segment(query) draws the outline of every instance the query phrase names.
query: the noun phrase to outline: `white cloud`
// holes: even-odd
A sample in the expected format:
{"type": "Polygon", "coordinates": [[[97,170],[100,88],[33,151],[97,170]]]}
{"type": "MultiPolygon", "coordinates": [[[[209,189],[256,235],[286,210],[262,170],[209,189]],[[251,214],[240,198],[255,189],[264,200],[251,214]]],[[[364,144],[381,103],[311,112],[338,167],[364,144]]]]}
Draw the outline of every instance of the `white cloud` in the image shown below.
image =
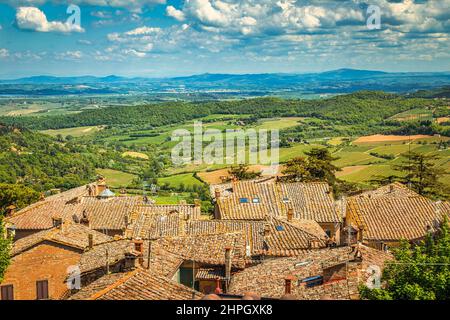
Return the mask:
{"type": "Polygon", "coordinates": [[[84,32],[84,29],[78,25],[65,22],[54,21],[48,22],[46,15],[42,11],[37,8],[33,7],[18,7],[16,14],[16,22],[19,29],[29,30],[41,32],[58,32],[62,33],[79,32],[84,32]]]}
{"type": "Polygon", "coordinates": [[[82,39],[81,39],[77,41],[79,44],[88,45],[92,45],[92,42],[88,40],[82,39]]]}
{"type": "Polygon", "coordinates": [[[0,58],[5,58],[9,57],[10,54],[9,53],[8,49],[2,48],[0,48],[0,58]]]}
{"type": "Polygon", "coordinates": [[[184,11],[178,10],[172,6],[168,6],[166,9],[166,14],[171,17],[179,21],[183,21],[185,20],[185,16],[183,12],[184,11]]]}
{"type": "Polygon", "coordinates": [[[103,7],[123,8],[135,12],[140,12],[142,8],[152,6],[158,4],[165,4],[167,0],[74,0],[70,1],[62,0],[0,0],[0,3],[6,3],[14,7],[29,6],[40,6],[46,3],[51,3],[64,5],[68,5],[68,3],[79,5],[87,5],[103,7]]]}
{"type": "Polygon", "coordinates": [[[61,60],[78,60],[82,58],[83,57],[83,53],[80,51],[65,51],[67,52],[58,53],[55,55],[56,59],[61,60]]]}
{"type": "Polygon", "coordinates": [[[133,49],[127,49],[123,50],[123,52],[124,54],[129,55],[134,57],[143,58],[147,55],[146,54],[145,52],[141,52],[133,49]]]}

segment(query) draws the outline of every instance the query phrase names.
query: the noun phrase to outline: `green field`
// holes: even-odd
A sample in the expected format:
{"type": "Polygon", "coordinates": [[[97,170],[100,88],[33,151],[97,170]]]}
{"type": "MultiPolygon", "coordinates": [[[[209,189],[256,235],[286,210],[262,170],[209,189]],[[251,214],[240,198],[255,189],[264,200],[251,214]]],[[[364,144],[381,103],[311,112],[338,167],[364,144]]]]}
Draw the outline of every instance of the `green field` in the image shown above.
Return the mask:
{"type": "Polygon", "coordinates": [[[182,185],[183,185],[188,188],[192,188],[194,186],[201,186],[202,184],[199,180],[194,177],[192,173],[185,173],[187,174],[183,174],[173,175],[168,177],[158,178],[158,184],[161,185],[167,184],[171,187],[174,188],[178,188],[182,185]]]}
{"type": "Polygon", "coordinates": [[[87,127],[77,127],[64,129],[52,130],[48,130],[40,131],[43,133],[52,136],[56,137],[56,136],[60,135],[64,137],[71,136],[75,137],[79,137],[88,135],[93,134],[103,129],[103,127],[101,126],[91,126],[87,127]]]}
{"type": "Polygon", "coordinates": [[[130,185],[132,182],[136,177],[136,176],[131,174],[120,171],[109,169],[96,169],[97,173],[105,178],[107,182],[109,187],[114,188],[124,188],[130,185]]]}

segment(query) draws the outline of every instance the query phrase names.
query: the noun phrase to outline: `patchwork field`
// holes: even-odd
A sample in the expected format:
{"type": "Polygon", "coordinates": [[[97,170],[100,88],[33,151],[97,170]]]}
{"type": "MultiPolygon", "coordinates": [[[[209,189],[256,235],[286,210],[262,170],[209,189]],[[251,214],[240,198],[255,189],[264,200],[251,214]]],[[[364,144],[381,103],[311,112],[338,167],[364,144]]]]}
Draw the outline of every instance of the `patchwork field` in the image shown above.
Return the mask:
{"type": "Polygon", "coordinates": [[[93,134],[100,131],[104,129],[104,127],[102,126],[89,126],[87,127],[77,127],[64,129],[52,130],[48,130],[40,131],[43,133],[54,137],[60,135],[64,137],[71,136],[75,137],[79,137],[88,135],[93,134]]]}
{"type": "Polygon", "coordinates": [[[124,188],[130,185],[132,182],[136,177],[135,175],[116,170],[108,169],[96,169],[97,173],[105,178],[111,188],[124,188]]]}
{"type": "Polygon", "coordinates": [[[192,187],[197,186],[201,186],[202,184],[200,181],[193,176],[193,173],[187,173],[183,174],[173,175],[168,177],[158,178],[158,185],[162,185],[166,184],[173,188],[179,188],[182,186],[192,189],[192,187]]]}

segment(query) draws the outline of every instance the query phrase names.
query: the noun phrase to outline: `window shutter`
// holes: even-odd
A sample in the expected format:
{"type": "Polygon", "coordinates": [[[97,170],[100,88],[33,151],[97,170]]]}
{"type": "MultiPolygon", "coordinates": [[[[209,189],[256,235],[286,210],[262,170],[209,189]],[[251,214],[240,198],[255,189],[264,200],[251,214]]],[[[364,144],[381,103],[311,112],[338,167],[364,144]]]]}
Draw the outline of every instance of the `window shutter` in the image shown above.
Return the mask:
{"type": "Polygon", "coordinates": [[[37,298],[39,300],[47,299],[49,298],[48,293],[48,281],[46,280],[41,280],[43,281],[38,281],[36,282],[37,298]]]}
{"type": "Polygon", "coordinates": [[[1,300],[14,300],[14,294],[13,285],[4,285],[6,286],[1,286],[1,300]]]}

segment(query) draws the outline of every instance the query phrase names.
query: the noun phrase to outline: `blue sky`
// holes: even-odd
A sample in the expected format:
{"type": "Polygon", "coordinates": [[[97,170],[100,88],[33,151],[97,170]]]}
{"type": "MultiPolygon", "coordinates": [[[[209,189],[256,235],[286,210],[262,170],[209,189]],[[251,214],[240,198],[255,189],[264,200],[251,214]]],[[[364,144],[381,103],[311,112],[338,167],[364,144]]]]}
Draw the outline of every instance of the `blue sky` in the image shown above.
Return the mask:
{"type": "Polygon", "coordinates": [[[354,0],[342,1],[320,0],[313,1],[291,0],[72,0],[80,9],[81,25],[68,23],[67,2],[60,0],[0,0],[0,78],[13,78],[32,75],[110,75],[159,77],[209,73],[315,72],[341,68],[351,68],[393,71],[450,71],[450,0],[354,0]],[[368,29],[367,22],[372,13],[367,13],[368,5],[375,5],[380,14],[380,28],[368,29]]]}

